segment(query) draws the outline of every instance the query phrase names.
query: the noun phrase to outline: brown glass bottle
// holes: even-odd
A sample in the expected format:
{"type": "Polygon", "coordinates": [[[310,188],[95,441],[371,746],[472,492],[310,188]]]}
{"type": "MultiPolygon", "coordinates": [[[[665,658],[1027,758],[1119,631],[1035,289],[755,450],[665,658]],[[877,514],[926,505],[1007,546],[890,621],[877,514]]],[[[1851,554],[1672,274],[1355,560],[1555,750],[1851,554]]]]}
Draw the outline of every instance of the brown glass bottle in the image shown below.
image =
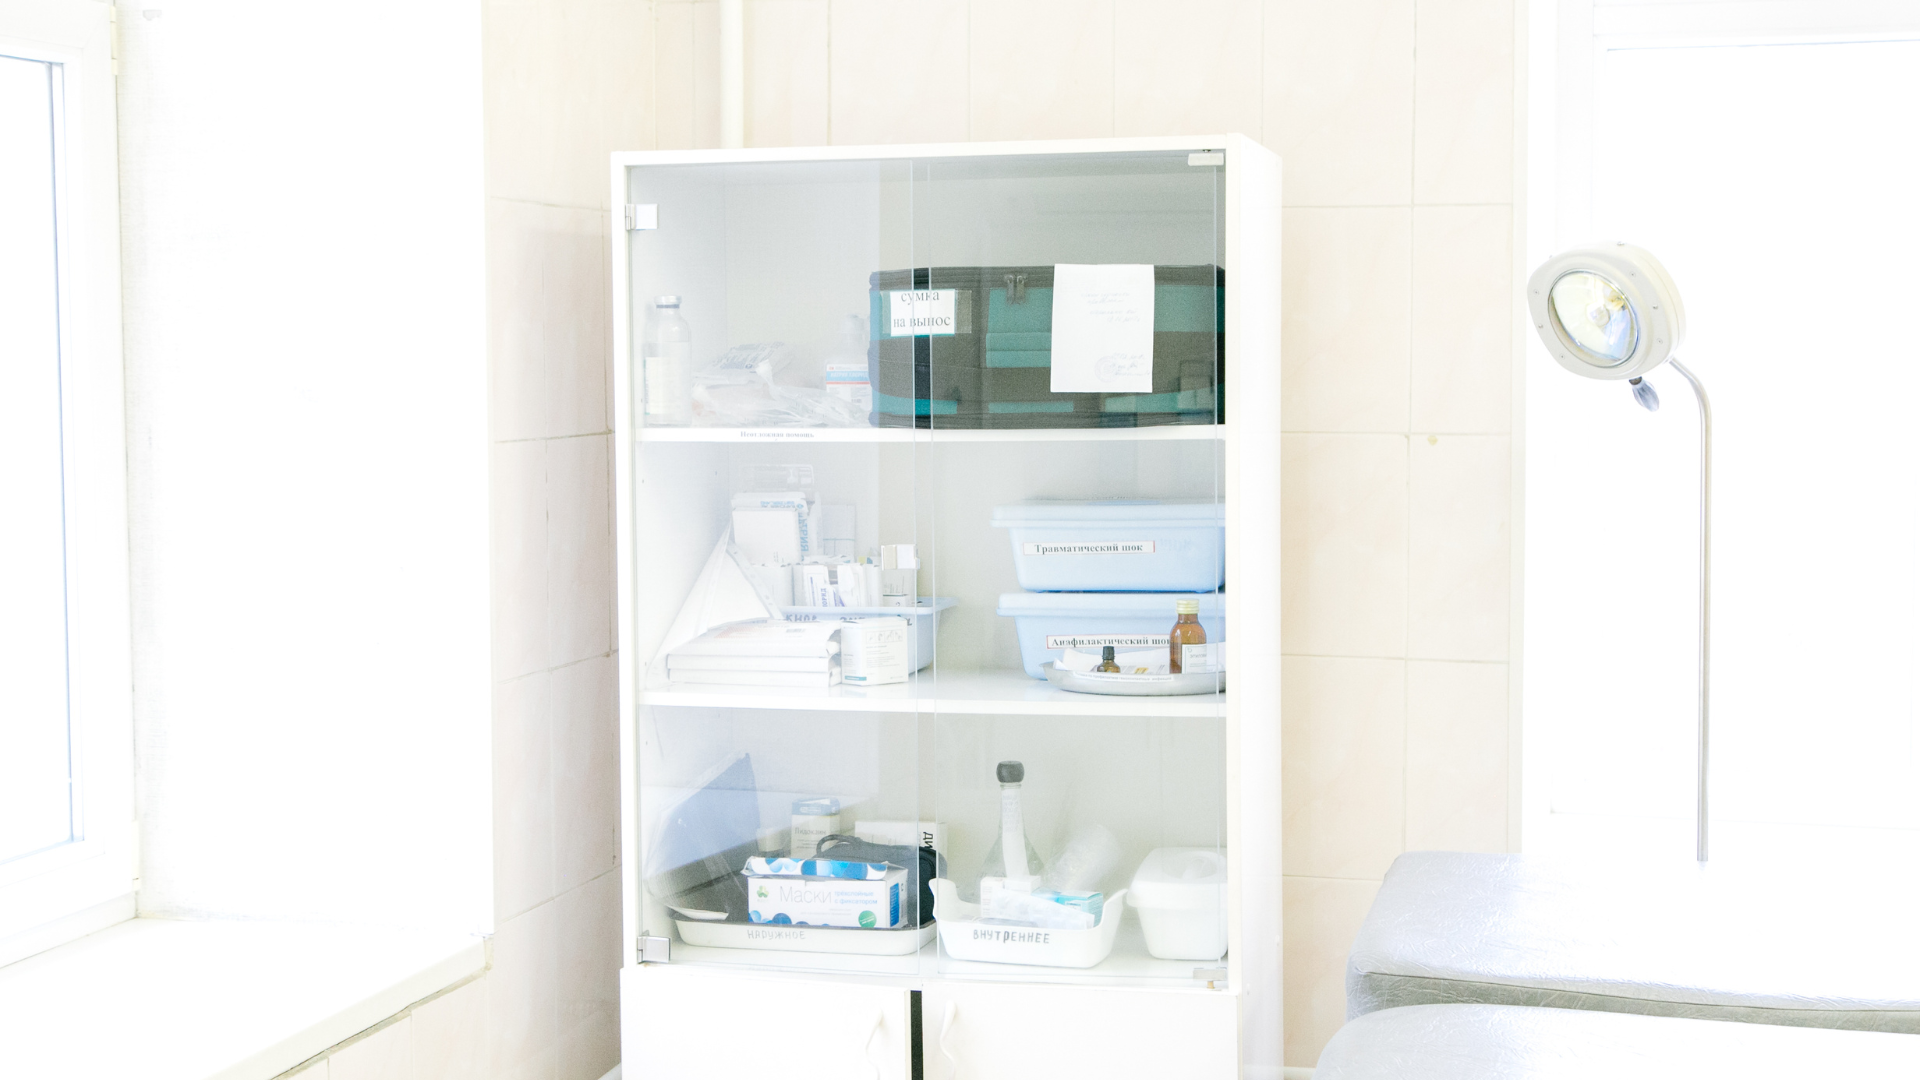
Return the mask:
{"type": "Polygon", "coordinates": [[[1198,619],[1199,604],[1197,599],[1182,599],[1176,601],[1177,619],[1169,634],[1170,663],[1169,671],[1174,674],[1182,674],[1182,660],[1183,646],[1206,644],[1206,634],[1198,619]]]}
{"type": "Polygon", "coordinates": [[[1094,670],[1105,673],[1119,673],[1120,669],[1115,661],[1115,650],[1113,646],[1103,646],[1102,663],[1094,670]]]}

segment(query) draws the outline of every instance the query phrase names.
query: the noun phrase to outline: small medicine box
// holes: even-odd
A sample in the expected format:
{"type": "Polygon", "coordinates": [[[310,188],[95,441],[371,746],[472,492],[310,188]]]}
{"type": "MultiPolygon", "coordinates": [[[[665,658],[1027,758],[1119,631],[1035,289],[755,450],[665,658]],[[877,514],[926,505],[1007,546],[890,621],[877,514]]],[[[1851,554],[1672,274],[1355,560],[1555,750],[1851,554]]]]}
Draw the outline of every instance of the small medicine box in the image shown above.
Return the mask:
{"type": "Polygon", "coordinates": [[[1032,502],[998,507],[992,512],[991,525],[1009,530],[1018,582],[1023,589],[1041,591],[1211,592],[1224,585],[1225,508],[1215,501],[1117,500],[1032,502]]]}
{"type": "Polygon", "coordinates": [[[997,614],[1014,619],[1025,671],[1034,678],[1046,678],[1042,664],[1059,660],[1068,648],[1098,653],[1102,646],[1113,645],[1118,652],[1167,647],[1169,632],[1177,618],[1176,601],[1184,599],[1198,600],[1198,617],[1210,643],[1227,640],[1225,594],[1015,592],[1000,595],[997,614]]]}
{"type": "Polygon", "coordinates": [[[1128,892],[1140,920],[1149,954],[1160,959],[1208,961],[1220,958],[1227,950],[1227,862],[1222,852],[1209,848],[1168,848],[1153,849],[1133,876],[1128,892]]]}

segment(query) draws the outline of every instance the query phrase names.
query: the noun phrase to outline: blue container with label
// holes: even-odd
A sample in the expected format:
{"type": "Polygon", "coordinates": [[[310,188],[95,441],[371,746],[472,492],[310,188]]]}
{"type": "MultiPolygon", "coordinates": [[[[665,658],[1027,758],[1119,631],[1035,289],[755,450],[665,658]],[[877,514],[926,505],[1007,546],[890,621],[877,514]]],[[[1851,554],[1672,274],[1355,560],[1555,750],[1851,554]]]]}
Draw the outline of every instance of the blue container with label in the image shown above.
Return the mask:
{"type": "Polygon", "coordinates": [[[1198,599],[1199,619],[1210,643],[1227,641],[1226,603],[1224,594],[1160,593],[1095,593],[1019,592],[1000,595],[997,614],[1014,619],[1025,671],[1034,678],[1045,678],[1042,664],[1059,660],[1067,649],[1098,653],[1102,646],[1113,645],[1118,653],[1167,647],[1169,631],[1177,619],[1176,600],[1198,599]]]}
{"type": "Polygon", "coordinates": [[[1022,588],[1035,591],[1213,592],[1224,585],[1225,505],[1211,500],[1035,501],[994,508],[991,525],[1009,530],[1018,581],[1022,588]]]}

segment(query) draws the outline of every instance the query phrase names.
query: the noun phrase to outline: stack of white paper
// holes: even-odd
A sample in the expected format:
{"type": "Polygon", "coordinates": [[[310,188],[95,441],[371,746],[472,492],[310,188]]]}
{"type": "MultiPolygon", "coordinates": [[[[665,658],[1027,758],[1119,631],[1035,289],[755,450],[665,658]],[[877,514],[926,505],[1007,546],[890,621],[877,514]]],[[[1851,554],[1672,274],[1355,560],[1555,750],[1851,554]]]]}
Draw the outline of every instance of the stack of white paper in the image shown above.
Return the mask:
{"type": "Polygon", "coordinates": [[[673,681],[741,685],[793,687],[829,687],[841,682],[838,635],[842,625],[836,622],[791,622],[772,620],[755,620],[718,627],[671,649],[666,656],[668,678],[673,681]]]}

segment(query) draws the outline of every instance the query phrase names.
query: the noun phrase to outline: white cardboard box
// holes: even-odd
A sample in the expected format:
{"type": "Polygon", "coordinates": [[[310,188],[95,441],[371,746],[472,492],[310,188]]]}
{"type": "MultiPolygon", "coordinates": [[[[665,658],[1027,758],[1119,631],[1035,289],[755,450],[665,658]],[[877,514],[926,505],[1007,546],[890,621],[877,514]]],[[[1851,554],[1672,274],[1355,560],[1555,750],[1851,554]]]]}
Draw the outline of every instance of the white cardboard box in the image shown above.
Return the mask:
{"type": "Polygon", "coordinates": [[[910,671],[912,627],[907,619],[895,616],[846,619],[840,624],[841,676],[843,683],[853,685],[879,685],[905,682],[910,671]]]}

